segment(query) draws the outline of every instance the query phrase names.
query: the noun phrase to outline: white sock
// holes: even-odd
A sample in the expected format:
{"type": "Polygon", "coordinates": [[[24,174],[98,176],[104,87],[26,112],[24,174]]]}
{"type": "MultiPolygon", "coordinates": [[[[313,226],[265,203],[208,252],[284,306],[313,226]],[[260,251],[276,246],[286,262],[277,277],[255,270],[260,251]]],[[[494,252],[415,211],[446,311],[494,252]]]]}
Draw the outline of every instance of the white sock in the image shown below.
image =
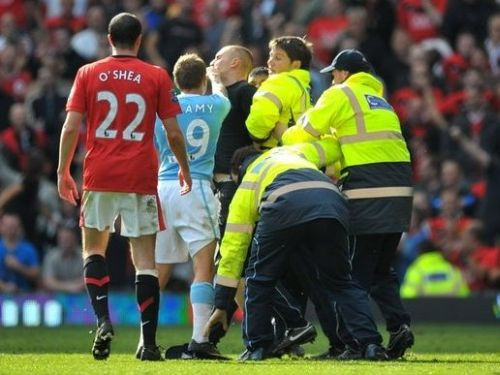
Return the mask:
{"type": "Polygon", "coordinates": [[[208,342],[208,336],[204,336],[203,334],[205,326],[208,321],[213,310],[214,298],[214,289],[212,284],[205,282],[200,283],[193,283],[191,286],[190,296],[192,305],[193,315],[193,332],[192,339],[199,343],[208,342]]]}

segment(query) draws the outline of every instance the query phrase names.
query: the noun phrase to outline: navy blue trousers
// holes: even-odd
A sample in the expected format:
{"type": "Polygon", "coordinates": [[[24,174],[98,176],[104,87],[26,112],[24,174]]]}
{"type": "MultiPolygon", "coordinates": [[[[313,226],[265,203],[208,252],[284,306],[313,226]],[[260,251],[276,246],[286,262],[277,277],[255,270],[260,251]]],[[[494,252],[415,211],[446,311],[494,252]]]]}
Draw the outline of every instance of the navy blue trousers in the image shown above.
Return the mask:
{"type": "Polygon", "coordinates": [[[273,310],[272,304],[275,286],[290,268],[290,262],[304,260],[308,277],[324,294],[329,310],[341,315],[346,328],[358,347],[362,348],[371,343],[381,343],[382,339],[377,330],[370,311],[367,292],[351,279],[350,255],[347,235],[344,228],[336,219],[318,219],[306,223],[276,231],[267,231],[264,219],[260,221],[254,233],[249,261],[246,269],[245,318],[243,326],[248,348],[254,350],[260,347],[269,348],[273,343],[274,336],[271,321],[273,310]]]}
{"type": "Polygon", "coordinates": [[[370,234],[353,236],[351,237],[353,277],[370,295],[377,304],[386,322],[386,327],[389,332],[397,331],[402,324],[410,324],[410,316],[404,307],[401,300],[400,293],[400,285],[395,271],[392,265],[402,233],[382,233],[380,234],[370,234]]]}

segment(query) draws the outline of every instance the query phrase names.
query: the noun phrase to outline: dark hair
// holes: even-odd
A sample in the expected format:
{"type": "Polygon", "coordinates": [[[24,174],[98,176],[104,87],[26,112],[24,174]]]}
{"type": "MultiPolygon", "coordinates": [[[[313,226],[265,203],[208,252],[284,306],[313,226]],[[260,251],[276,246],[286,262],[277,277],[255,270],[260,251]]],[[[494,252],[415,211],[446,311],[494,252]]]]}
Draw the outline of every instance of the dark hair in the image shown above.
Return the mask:
{"type": "Polygon", "coordinates": [[[206,76],[206,66],[204,61],[196,54],[186,54],[181,56],[180,56],[174,66],[173,71],[174,80],[177,86],[182,90],[199,88],[206,76]]]}
{"type": "Polygon", "coordinates": [[[239,148],[234,152],[231,161],[231,174],[238,175],[238,184],[240,183],[244,176],[248,167],[257,157],[261,155],[262,151],[258,150],[252,145],[239,148]]]}
{"type": "Polygon", "coordinates": [[[268,68],[264,66],[259,66],[252,69],[249,74],[249,77],[252,77],[260,75],[264,75],[269,76],[269,68],[268,68]]]}
{"type": "Polygon", "coordinates": [[[140,21],[135,15],[128,13],[123,12],[113,17],[110,22],[108,28],[108,32],[110,36],[112,42],[115,47],[126,48],[132,48],[137,39],[141,34],[142,30],[142,26],[140,21]]]}
{"type": "Polygon", "coordinates": [[[287,54],[291,61],[300,61],[301,63],[300,69],[309,70],[310,64],[312,57],[312,44],[303,38],[294,36],[283,36],[272,39],[269,44],[270,49],[274,47],[282,49],[287,54]]]}

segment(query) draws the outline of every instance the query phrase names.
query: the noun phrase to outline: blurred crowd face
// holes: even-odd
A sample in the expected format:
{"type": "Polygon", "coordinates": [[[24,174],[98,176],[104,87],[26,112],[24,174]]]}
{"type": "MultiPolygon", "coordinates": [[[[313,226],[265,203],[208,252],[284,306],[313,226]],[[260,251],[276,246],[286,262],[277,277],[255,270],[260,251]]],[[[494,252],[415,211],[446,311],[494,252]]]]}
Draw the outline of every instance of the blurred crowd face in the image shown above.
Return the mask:
{"type": "Polygon", "coordinates": [[[476,110],[484,108],[484,106],[485,102],[483,97],[482,92],[478,86],[470,86],[465,88],[465,106],[470,110],[476,110]]]}
{"type": "Polygon", "coordinates": [[[448,218],[454,218],[458,217],[462,213],[461,210],[460,199],[456,190],[444,190],[441,195],[442,206],[441,209],[441,216],[448,218]]]}
{"type": "Polygon", "coordinates": [[[70,17],[73,15],[74,1],[72,0],[61,0],[61,7],[62,11],[61,12],[63,17],[70,17]]]}
{"type": "Polygon", "coordinates": [[[365,8],[361,7],[356,7],[351,9],[347,12],[347,16],[349,20],[349,23],[347,27],[348,32],[352,35],[359,40],[365,35],[367,27],[367,12],[365,8]]]}
{"type": "Polygon", "coordinates": [[[7,44],[1,52],[0,55],[0,64],[1,64],[3,69],[4,69],[8,72],[10,72],[15,69],[18,50],[16,46],[12,44],[7,44]]]}
{"type": "Polygon", "coordinates": [[[285,51],[280,48],[272,47],[269,53],[269,57],[267,61],[267,65],[270,70],[272,74],[276,74],[289,71],[293,69],[292,62],[285,51]]]}
{"type": "Polygon", "coordinates": [[[427,53],[424,48],[420,45],[416,44],[414,44],[410,47],[409,52],[409,61],[411,65],[420,64],[427,64],[427,57],[428,59],[427,53]]]}
{"type": "Polygon", "coordinates": [[[426,64],[420,62],[418,63],[414,63],[411,68],[410,81],[413,87],[417,89],[421,89],[430,85],[430,79],[428,69],[426,64]]]}
{"type": "Polygon", "coordinates": [[[24,105],[21,103],[16,103],[10,108],[9,117],[10,118],[11,126],[17,131],[21,131],[25,129],[26,127],[26,111],[24,105]]]}
{"type": "Polygon", "coordinates": [[[59,52],[63,52],[69,49],[70,48],[71,38],[70,32],[66,29],[62,28],[59,28],[53,32],[53,41],[55,49],[59,52]]]}
{"type": "Polygon", "coordinates": [[[500,15],[494,15],[489,21],[489,29],[488,27],[490,41],[491,40],[494,44],[500,44],[500,15]]]}
{"type": "Polygon", "coordinates": [[[341,16],[344,12],[344,6],[341,0],[324,0],[322,11],[322,14],[326,16],[336,17],[341,16]]]}
{"type": "Polygon", "coordinates": [[[457,38],[456,45],[456,51],[462,56],[466,58],[469,58],[476,47],[476,43],[473,35],[469,33],[465,32],[464,33],[460,33],[457,38]]]}
{"type": "Polygon", "coordinates": [[[49,89],[56,86],[56,78],[50,69],[47,67],[42,66],[38,71],[38,81],[42,89],[49,89]]]}
{"type": "Polygon", "coordinates": [[[0,226],[0,234],[4,240],[9,241],[16,241],[20,237],[22,229],[20,219],[17,215],[5,214],[1,217],[0,226]]]}
{"type": "Polygon", "coordinates": [[[57,235],[57,239],[58,247],[65,253],[70,253],[76,250],[77,248],[78,242],[76,234],[70,229],[64,228],[60,228],[57,235]]]}
{"type": "Polygon", "coordinates": [[[440,176],[441,182],[444,188],[452,188],[456,187],[460,184],[462,177],[462,172],[460,166],[456,161],[452,160],[447,160],[442,163],[441,168],[441,172],[440,176]]]}
{"type": "Polygon", "coordinates": [[[17,26],[15,18],[13,14],[11,13],[5,13],[0,19],[0,34],[1,34],[6,37],[13,36],[17,31],[17,26]]]}
{"type": "Polygon", "coordinates": [[[402,59],[407,60],[410,47],[412,43],[409,34],[401,28],[397,28],[393,31],[391,42],[391,46],[395,55],[402,59]]]}
{"type": "Polygon", "coordinates": [[[463,77],[463,87],[481,86],[483,85],[484,81],[481,75],[478,71],[473,69],[468,69],[465,73],[463,77]]]}
{"type": "Polygon", "coordinates": [[[103,8],[99,6],[93,6],[88,9],[87,16],[87,22],[88,28],[96,31],[101,33],[106,31],[106,17],[105,12],[103,8]]]}

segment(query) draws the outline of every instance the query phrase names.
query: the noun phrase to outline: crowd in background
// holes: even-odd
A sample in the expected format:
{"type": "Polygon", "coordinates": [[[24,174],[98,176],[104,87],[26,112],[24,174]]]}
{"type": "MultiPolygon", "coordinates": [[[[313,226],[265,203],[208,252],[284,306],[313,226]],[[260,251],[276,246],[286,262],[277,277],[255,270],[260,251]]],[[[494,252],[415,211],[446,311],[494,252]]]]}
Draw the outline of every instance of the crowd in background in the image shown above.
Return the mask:
{"type": "MultiPolygon", "coordinates": [[[[59,139],[68,93],[77,70],[81,65],[109,55],[106,26],[111,17],[121,11],[133,12],[143,21],[144,33],[140,58],[170,70],[178,57],[185,52],[196,52],[208,63],[222,46],[241,43],[253,52],[255,66],[266,65],[268,40],[279,35],[305,36],[314,46],[311,95],[314,102],[331,83],[331,76],[318,73],[340,49],[357,48],[364,53],[386,86],[386,96],[397,113],[412,156],[415,190],[412,226],[403,239],[396,268],[402,280],[406,271],[422,254],[433,252],[458,269],[472,292],[500,288],[500,142],[495,129],[499,127],[500,91],[500,4],[490,0],[135,0],[5,0],[0,2],[0,213],[0,293],[41,288],[55,291],[78,292],[83,290],[78,225],[79,209],[59,200],[55,186],[59,139]],[[7,247],[22,246],[23,259],[16,259],[1,249],[7,247]],[[16,282],[3,282],[1,276],[14,272],[16,282]]],[[[108,253],[112,288],[132,287],[133,268],[127,255],[128,243],[118,235],[113,235],[108,253]]],[[[79,174],[85,150],[81,146],[74,171],[79,174]]]]}

